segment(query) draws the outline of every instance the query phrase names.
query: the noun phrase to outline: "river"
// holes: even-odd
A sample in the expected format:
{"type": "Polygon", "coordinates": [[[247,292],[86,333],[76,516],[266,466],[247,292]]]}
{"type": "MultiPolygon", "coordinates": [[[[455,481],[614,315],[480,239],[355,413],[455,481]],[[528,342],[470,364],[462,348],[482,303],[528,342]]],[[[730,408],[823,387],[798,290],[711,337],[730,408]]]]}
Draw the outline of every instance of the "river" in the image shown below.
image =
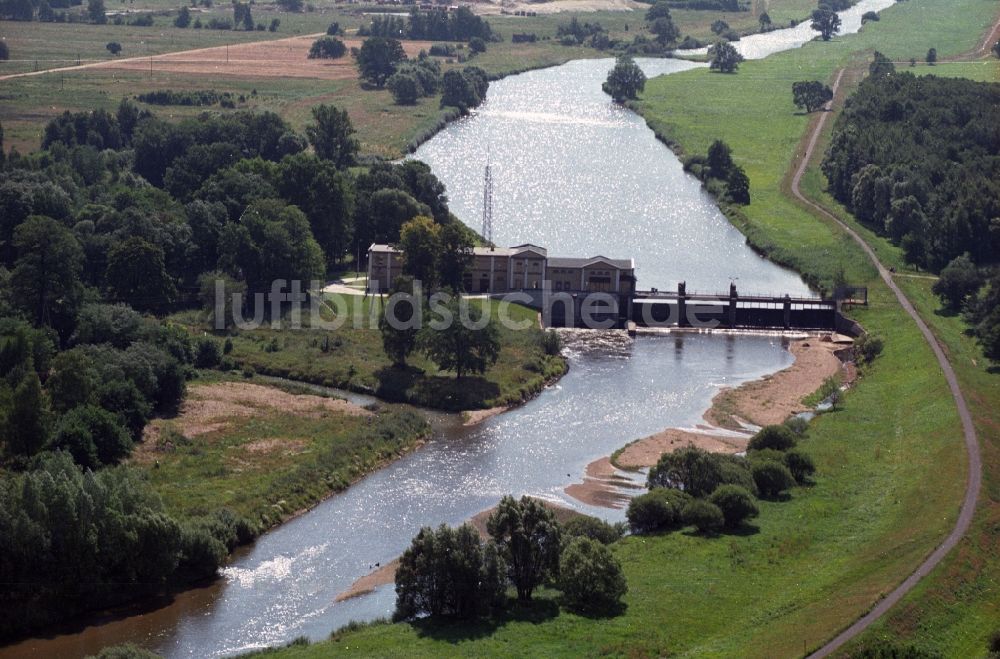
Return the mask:
{"type": "MultiPolygon", "coordinates": [[[[391,584],[363,597],[335,603],[333,599],[374,566],[397,557],[422,525],[460,524],[507,494],[530,494],[612,520],[622,519],[622,511],[590,508],[564,496],[563,488],[580,480],[587,464],[632,440],[669,427],[696,424],[716,391],[785,368],[792,360],[780,336],[687,335],[629,338],[620,332],[569,331],[566,335],[570,371],[561,381],[522,407],[472,427],[463,427],[453,415],[431,414],[435,437],[420,449],[373,474],[238,552],[214,584],[183,592],[164,605],[0,649],[0,658],[48,656],[78,657],[127,640],[172,657],[220,656],[286,642],[301,635],[320,640],[345,622],[390,615],[394,598],[391,584]]],[[[735,277],[742,292],[808,293],[798,276],[757,256],[670,152],[637,117],[612,104],[599,88],[611,61],[589,60],[511,77],[491,85],[486,102],[475,114],[448,127],[416,152],[447,185],[452,208],[461,219],[478,228],[486,144],[495,173],[495,240],[500,244],[530,242],[547,246],[552,254],[634,257],[641,286],[667,287],[685,278],[691,290],[720,290],[735,277]]],[[[742,40],[741,45],[763,53],[802,45],[782,30],[742,40]]],[[[641,60],[648,75],[666,74],[699,65],[675,60],[641,60]]],[[[893,0],[863,0],[852,12],[883,8],[893,0]]]]}

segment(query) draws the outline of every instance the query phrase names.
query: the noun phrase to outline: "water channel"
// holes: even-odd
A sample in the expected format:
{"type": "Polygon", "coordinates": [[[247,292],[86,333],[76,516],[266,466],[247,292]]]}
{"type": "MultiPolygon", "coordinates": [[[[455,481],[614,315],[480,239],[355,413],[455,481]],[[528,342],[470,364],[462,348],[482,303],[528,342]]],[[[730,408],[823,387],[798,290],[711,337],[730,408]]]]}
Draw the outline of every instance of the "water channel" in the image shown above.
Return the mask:
{"type": "MultiPolygon", "coordinates": [[[[397,557],[422,525],[458,524],[492,505],[504,494],[530,494],[612,520],[622,519],[622,511],[590,508],[565,496],[564,487],[580,480],[586,465],[629,441],[669,427],[695,425],[716,391],[782,369],[792,361],[779,336],[687,335],[629,338],[622,333],[568,332],[569,374],[528,404],[473,427],[464,427],[454,415],[430,414],[436,432],[430,443],[275,530],[235,555],[214,584],[184,592],[154,610],[96,622],[84,629],[23,642],[0,650],[0,658],[35,656],[81,657],[106,645],[131,641],[171,657],[221,656],[285,642],[300,635],[320,640],[345,622],[390,615],[394,599],[391,584],[359,598],[336,602],[335,597],[376,565],[397,557]]],[[[514,76],[491,85],[487,100],[475,114],[448,127],[416,152],[447,185],[453,212],[478,229],[486,143],[495,174],[495,241],[502,245],[530,242],[548,247],[553,255],[634,257],[641,287],[668,287],[685,278],[691,290],[722,290],[735,277],[742,292],[807,294],[799,277],[755,255],[708,197],[638,117],[612,104],[599,88],[612,62],[589,60],[514,76]]],[[[749,56],[799,46],[810,35],[782,30],[740,41],[749,56]]],[[[651,77],[700,65],[676,60],[642,60],[641,65],[651,77]]],[[[846,16],[890,5],[893,0],[865,0],[845,14],[845,32],[853,25],[846,16]]]]}

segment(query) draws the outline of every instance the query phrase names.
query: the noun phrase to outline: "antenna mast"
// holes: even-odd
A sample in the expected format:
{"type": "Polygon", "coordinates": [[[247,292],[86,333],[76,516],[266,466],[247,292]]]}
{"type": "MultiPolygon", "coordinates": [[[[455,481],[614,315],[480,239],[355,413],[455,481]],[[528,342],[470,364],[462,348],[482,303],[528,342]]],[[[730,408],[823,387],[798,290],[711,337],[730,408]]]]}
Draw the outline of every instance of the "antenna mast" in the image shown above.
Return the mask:
{"type": "Polygon", "coordinates": [[[493,247],[492,228],[492,180],[491,169],[488,156],[487,163],[485,168],[484,183],[483,209],[482,228],[482,235],[487,244],[493,247]]]}

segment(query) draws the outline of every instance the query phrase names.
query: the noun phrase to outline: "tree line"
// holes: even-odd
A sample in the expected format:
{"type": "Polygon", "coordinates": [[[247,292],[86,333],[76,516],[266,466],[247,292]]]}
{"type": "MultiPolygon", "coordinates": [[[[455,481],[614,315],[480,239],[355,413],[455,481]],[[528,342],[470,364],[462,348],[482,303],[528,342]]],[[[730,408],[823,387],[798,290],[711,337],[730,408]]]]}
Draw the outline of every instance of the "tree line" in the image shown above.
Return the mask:
{"type": "Polygon", "coordinates": [[[463,6],[454,11],[448,11],[443,8],[427,10],[413,7],[406,19],[399,16],[377,16],[373,18],[370,25],[359,28],[358,35],[382,37],[398,39],[403,38],[418,40],[453,41],[469,41],[474,38],[490,41],[499,41],[501,36],[493,31],[488,21],[474,14],[469,7],[463,6]]]}
{"type": "Polygon", "coordinates": [[[831,144],[822,164],[832,194],[862,222],[902,247],[908,262],[936,272],[965,252],[978,267],[996,264],[1000,238],[1000,127],[995,119],[1000,100],[1000,84],[901,73],[883,56],[876,54],[869,76],[848,100],[834,127],[831,144]]]}

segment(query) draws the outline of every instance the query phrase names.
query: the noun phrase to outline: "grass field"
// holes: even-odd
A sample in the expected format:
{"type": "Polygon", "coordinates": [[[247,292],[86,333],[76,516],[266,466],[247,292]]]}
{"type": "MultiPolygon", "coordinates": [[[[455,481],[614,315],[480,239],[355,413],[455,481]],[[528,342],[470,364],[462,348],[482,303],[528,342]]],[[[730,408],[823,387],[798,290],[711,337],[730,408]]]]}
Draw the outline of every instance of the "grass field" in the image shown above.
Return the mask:
{"type": "Polygon", "coordinates": [[[163,500],[168,511],[182,519],[210,514],[224,507],[245,518],[260,532],[308,507],[417,445],[430,432],[426,421],[416,413],[391,407],[363,413],[347,408],[346,404],[311,395],[289,393],[255,380],[231,380],[209,372],[191,384],[186,403],[179,418],[154,420],[146,432],[146,439],[130,462],[145,469],[151,484],[163,500]]]}
{"type": "MultiPolygon", "coordinates": [[[[542,332],[537,328],[536,312],[517,305],[508,306],[510,319],[529,328],[521,330],[500,327],[501,351],[498,361],[482,375],[466,375],[459,381],[452,373],[440,371],[435,364],[417,352],[412,355],[405,370],[392,368],[383,351],[379,330],[368,328],[363,319],[356,324],[352,318],[369,319],[372,299],[346,295],[338,304],[337,313],[345,319],[345,325],[335,331],[276,329],[244,331],[233,337],[232,359],[242,368],[249,368],[258,373],[331,387],[336,387],[374,394],[384,399],[455,411],[487,408],[520,403],[538,393],[547,383],[565,373],[566,363],[562,357],[546,355],[540,343],[542,332]]],[[[174,318],[197,327],[193,314],[188,313],[174,318]]],[[[501,302],[490,302],[490,312],[495,319],[500,312],[501,302]]],[[[472,304],[482,305],[484,301],[474,300],[472,304]]]]}
{"type": "MultiPolygon", "coordinates": [[[[925,17],[940,10],[932,0],[911,0],[894,7],[864,34],[745,64],[735,77],[696,71],[652,81],[640,105],[650,124],[689,152],[703,152],[714,138],[726,139],[751,178],[754,202],[746,208],[747,230],[753,239],[827,284],[841,269],[850,281],[870,286],[870,306],[854,315],[869,330],[887,339],[885,353],[845,398],[843,410],[817,418],[804,445],[818,461],[816,486],[796,491],[790,502],[762,505],[758,534],[709,540],[681,534],[652,538],[630,537],[615,546],[630,583],[627,613],[616,619],[586,619],[558,611],[550,602],[479,629],[412,625],[373,626],[341,634],[325,645],[284,650],[282,657],[319,656],[338,650],[390,656],[404,648],[412,656],[494,656],[523,653],[554,655],[798,656],[821,644],[904,578],[952,527],[963,490],[966,465],[957,413],[928,346],[853,243],[782,195],[783,182],[810,117],[795,115],[788,88],[795,79],[829,79],[836,68],[875,47],[904,60],[931,47],[954,54],[972,49],[997,8],[980,0],[961,0],[948,6],[950,24],[924,24],[925,17]]],[[[997,610],[995,575],[998,483],[996,474],[989,480],[975,534],[883,627],[951,657],[981,654],[997,610]]],[[[985,459],[997,468],[997,375],[990,373],[955,318],[936,315],[928,279],[900,278],[955,358],[985,438],[985,459]]],[[[889,264],[900,262],[894,248],[882,242],[878,251],[889,264]]],[[[805,187],[820,183],[814,174],[805,187]]]]}

